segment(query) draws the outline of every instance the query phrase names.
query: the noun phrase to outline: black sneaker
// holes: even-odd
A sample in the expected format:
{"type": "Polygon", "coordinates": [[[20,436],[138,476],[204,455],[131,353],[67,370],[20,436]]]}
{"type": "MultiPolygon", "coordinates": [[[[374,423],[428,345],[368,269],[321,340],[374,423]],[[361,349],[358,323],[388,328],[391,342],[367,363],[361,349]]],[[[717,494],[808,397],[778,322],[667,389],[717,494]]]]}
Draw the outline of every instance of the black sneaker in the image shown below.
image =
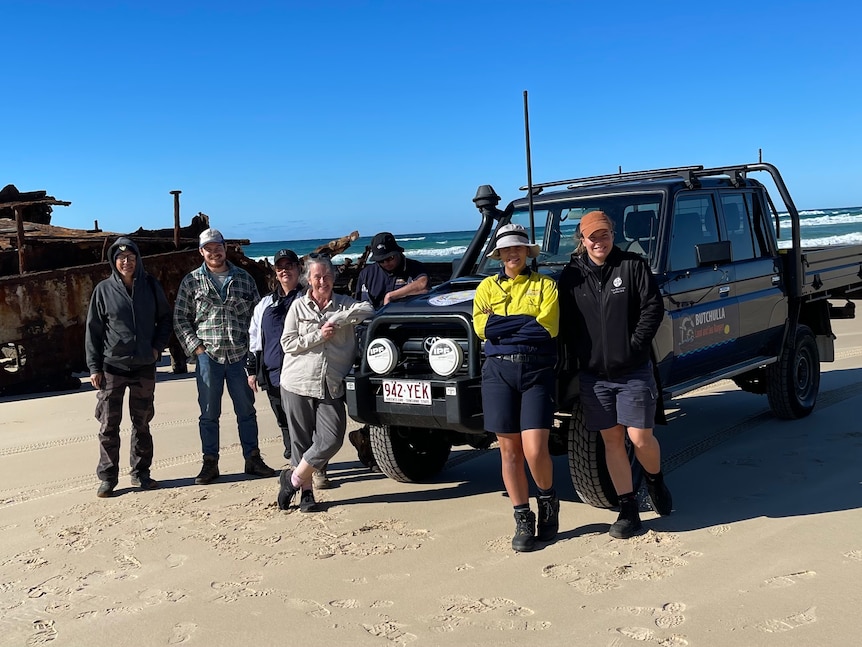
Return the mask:
{"type": "Polygon", "coordinates": [[[131,485],[146,490],[150,490],[158,488],[158,482],[150,477],[149,474],[131,475],[131,485]]]}
{"type": "Polygon", "coordinates": [[[638,509],[638,502],[633,496],[630,500],[620,501],[620,513],[616,522],[612,524],[609,530],[609,535],[614,538],[621,539],[628,539],[640,533],[643,528],[638,509]]]}
{"type": "Polygon", "coordinates": [[[267,466],[262,459],[258,450],[255,450],[245,461],[245,466],[244,470],[245,474],[262,477],[272,477],[277,475],[278,471],[267,466]]]}
{"type": "Polygon", "coordinates": [[[204,455],[203,459],[203,463],[201,471],[195,479],[195,484],[200,484],[205,485],[210,483],[219,478],[220,475],[218,467],[218,457],[204,455]]]}
{"type": "Polygon", "coordinates": [[[652,481],[646,479],[647,490],[651,506],[656,513],[661,516],[666,516],[671,514],[673,506],[672,500],[672,496],[664,481],[664,477],[660,474],[652,481]]]}
{"type": "Polygon", "coordinates": [[[531,510],[525,511],[515,511],[514,516],[516,523],[516,530],[512,540],[512,549],[518,552],[527,552],[532,551],[535,547],[535,538],[536,516],[531,510]]]}
{"type": "Polygon", "coordinates": [[[311,512],[315,512],[320,510],[319,504],[315,500],[314,495],[312,490],[303,490],[301,494],[299,507],[301,512],[306,513],[311,512]]]}
{"type": "Polygon", "coordinates": [[[537,539],[541,541],[546,542],[553,540],[557,535],[559,528],[559,513],[560,505],[558,497],[555,495],[548,498],[537,498],[538,504],[538,518],[537,522],[538,526],[537,539]]]}
{"type": "Polygon", "coordinates": [[[113,496],[115,488],[117,484],[116,482],[108,481],[101,481],[100,485],[97,491],[97,497],[102,498],[107,498],[113,496]]]}
{"type": "Polygon", "coordinates": [[[286,469],[281,472],[279,479],[280,486],[277,498],[277,503],[280,510],[287,510],[289,507],[298,489],[292,485],[291,478],[292,471],[286,469]]]}

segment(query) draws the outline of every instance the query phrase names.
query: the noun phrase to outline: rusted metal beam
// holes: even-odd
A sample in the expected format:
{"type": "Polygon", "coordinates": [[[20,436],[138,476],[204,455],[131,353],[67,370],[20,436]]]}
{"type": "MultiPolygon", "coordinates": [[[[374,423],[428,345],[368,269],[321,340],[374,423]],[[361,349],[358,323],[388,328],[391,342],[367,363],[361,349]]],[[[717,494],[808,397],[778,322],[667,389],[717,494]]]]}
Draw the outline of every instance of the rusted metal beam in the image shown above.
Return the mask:
{"type": "Polygon", "coordinates": [[[174,190],[170,191],[174,198],[174,244],[176,249],[179,249],[180,245],[180,207],[179,196],[182,191],[180,190],[174,190]]]}
{"type": "Polygon", "coordinates": [[[19,206],[15,206],[13,209],[15,215],[17,231],[17,242],[19,266],[19,273],[24,274],[26,270],[25,235],[24,230],[23,209],[19,206]]]}
{"type": "Polygon", "coordinates": [[[19,266],[19,273],[24,273],[27,271],[26,254],[26,243],[24,225],[24,207],[35,205],[51,205],[68,206],[72,202],[64,201],[59,201],[52,197],[46,197],[34,200],[14,201],[0,203],[0,207],[5,208],[11,208],[15,214],[17,242],[19,266]]]}

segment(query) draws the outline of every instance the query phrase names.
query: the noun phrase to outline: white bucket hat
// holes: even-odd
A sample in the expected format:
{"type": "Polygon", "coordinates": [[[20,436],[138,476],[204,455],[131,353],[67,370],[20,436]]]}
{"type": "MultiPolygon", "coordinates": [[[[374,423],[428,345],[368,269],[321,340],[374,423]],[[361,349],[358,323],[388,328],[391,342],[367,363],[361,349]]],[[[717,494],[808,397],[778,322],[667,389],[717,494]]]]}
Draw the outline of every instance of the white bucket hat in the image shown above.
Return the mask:
{"type": "Polygon", "coordinates": [[[517,246],[526,246],[528,249],[528,258],[535,258],[539,255],[540,249],[538,244],[530,243],[528,235],[524,227],[519,224],[508,224],[501,227],[496,233],[495,238],[495,246],[492,252],[487,257],[498,261],[500,257],[499,249],[517,246]]]}

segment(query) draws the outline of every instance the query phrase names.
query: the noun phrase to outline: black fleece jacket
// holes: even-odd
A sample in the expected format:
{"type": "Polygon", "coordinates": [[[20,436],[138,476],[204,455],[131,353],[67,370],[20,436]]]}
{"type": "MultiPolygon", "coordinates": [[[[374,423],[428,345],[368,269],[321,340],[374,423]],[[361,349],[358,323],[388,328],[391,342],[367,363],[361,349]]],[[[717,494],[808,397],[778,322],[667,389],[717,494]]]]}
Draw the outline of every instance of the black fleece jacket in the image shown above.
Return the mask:
{"type": "Polygon", "coordinates": [[[577,358],[579,367],[603,377],[615,378],[643,365],[650,359],[650,346],[662,320],[664,308],[658,286],[649,266],[642,257],[614,246],[603,265],[599,267],[590,261],[587,254],[574,255],[562,273],[558,283],[561,319],[560,334],[570,358],[577,358]]]}
{"type": "Polygon", "coordinates": [[[153,349],[161,353],[167,345],[172,328],[172,312],[162,287],[156,279],[145,272],[139,249],[132,240],[121,236],[108,250],[108,259],[111,269],[111,275],[96,286],[92,294],[87,316],[85,345],[87,366],[91,374],[105,372],[106,365],[124,371],[132,371],[155,362],[153,349]],[[137,256],[133,287],[131,294],[127,290],[113,261],[117,248],[122,245],[128,246],[137,256]]]}

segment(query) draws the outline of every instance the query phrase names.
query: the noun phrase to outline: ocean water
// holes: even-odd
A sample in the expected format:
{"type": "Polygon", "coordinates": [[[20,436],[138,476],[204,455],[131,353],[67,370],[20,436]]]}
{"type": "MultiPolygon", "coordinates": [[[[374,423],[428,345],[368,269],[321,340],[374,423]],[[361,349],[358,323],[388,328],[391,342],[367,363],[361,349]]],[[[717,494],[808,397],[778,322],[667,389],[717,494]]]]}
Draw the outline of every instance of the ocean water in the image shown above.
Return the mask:
{"type": "MultiPolygon", "coordinates": [[[[799,212],[803,247],[817,247],[844,244],[862,244],[862,206],[856,207],[809,210],[799,212]]],[[[450,262],[463,254],[474,234],[473,230],[419,233],[396,235],[396,239],[404,249],[407,256],[425,262],[450,262]]],[[[319,246],[327,244],[331,239],[253,242],[243,249],[247,257],[258,259],[268,258],[270,262],[276,251],[283,248],[291,249],[301,256],[314,250],[319,246]]],[[[364,236],[355,241],[347,251],[334,259],[337,264],[347,258],[356,261],[370,243],[374,232],[369,236],[364,236]]],[[[779,214],[781,233],[778,247],[788,247],[790,243],[790,221],[786,214],[779,214]]]]}

